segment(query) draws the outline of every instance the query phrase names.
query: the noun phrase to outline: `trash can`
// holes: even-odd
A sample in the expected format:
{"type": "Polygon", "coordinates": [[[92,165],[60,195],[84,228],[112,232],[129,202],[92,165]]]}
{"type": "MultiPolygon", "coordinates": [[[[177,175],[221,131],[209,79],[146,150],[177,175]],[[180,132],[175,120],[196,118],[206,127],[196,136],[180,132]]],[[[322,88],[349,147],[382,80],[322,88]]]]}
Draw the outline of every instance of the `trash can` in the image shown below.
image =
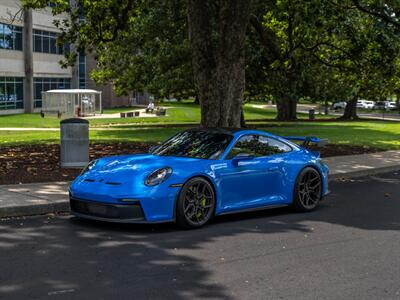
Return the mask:
{"type": "Polygon", "coordinates": [[[309,112],[309,120],[314,120],[315,118],[315,110],[314,109],[310,109],[309,112]]]}
{"type": "Polygon", "coordinates": [[[60,121],[60,163],[61,167],[68,168],[75,168],[84,167],[88,164],[89,160],[89,123],[87,120],[76,118],[71,118],[60,121]]]}

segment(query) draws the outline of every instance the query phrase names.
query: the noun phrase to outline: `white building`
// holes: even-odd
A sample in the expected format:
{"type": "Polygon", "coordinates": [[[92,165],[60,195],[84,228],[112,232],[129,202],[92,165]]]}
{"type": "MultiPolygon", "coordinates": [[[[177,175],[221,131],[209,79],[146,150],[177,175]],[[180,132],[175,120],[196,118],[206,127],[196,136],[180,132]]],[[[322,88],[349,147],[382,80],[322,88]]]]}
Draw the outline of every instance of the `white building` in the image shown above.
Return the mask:
{"type": "Polygon", "coordinates": [[[53,16],[50,7],[40,10],[31,10],[23,15],[20,0],[0,0],[0,114],[10,114],[36,111],[40,112],[42,104],[42,92],[55,89],[83,89],[87,88],[103,91],[103,107],[129,106],[133,103],[133,99],[146,100],[148,96],[135,97],[131,94],[123,97],[117,97],[113,91],[111,85],[97,86],[88,76],[89,71],[97,66],[93,56],[79,55],[75,67],[63,69],[59,63],[64,57],[64,52],[69,50],[69,45],[59,47],[56,43],[56,37],[59,31],[52,22],[57,18],[64,19],[67,15],[53,16]]]}
{"type": "Polygon", "coordinates": [[[30,11],[25,14],[21,12],[21,4],[19,0],[0,0],[0,114],[6,114],[39,111],[42,103],[42,91],[64,88],[86,88],[86,71],[85,56],[81,56],[76,67],[63,69],[58,62],[64,58],[64,52],[68,50],[68,46],[59,47],[56,43],[57,29],[53,24],[54,19],[49,8],[41,10],[30,11]]]}

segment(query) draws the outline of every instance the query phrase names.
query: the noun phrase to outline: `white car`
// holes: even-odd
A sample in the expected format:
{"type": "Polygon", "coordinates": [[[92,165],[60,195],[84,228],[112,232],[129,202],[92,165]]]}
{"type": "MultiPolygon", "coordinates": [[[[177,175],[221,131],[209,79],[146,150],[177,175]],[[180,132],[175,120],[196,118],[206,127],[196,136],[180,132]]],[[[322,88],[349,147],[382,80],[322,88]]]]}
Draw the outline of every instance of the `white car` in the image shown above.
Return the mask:
{"type": "Polygon", "coordinates": [[[396,102],[392,101],[388,102],[386,102],[386,109],[389,110],[396,110],[397,108],[396,102]]]}
{"type": "Polygon", "coordinates": [[[385,110],[396,110],[397,108],[396,102],[392,101],[380,101],[375,104],[374,109],[385,110]]]}
{"type": "Polygon", "coordinates": [[[367,109],[373,109],[375,104],[375,103],[374,101],[370,101],[366,100],[365,102],[364,100],[364,108],[367,109]]]}
{"type": "Polygon", "coordinates": [[[356,106],[358,108],[367,109],[371,109],[373,108],[375,103],[373,101],[363,100],[358,100],[356,106]]]}
{"type": "Polygon", "coordinates": [[[364,104],[365,100],[358,100],[356,106],[358,108],[364,108],[364,104]]]}
{"type": "Polygon", "coordinates": [[[333,103],[332,108],[333,110],[344,109],[345,109],[345,108],[347,104],[346,102],[342,101],[338,102],[333,103]]]}

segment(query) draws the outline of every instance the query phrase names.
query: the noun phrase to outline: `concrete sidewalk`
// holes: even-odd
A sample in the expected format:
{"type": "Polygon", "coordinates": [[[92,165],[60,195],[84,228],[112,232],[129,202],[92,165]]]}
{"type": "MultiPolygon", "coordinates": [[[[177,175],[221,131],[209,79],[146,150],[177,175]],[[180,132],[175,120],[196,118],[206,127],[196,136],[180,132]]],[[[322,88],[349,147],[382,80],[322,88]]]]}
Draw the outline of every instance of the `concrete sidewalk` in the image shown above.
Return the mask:
{"type": "MultiPolygon", "coordinates": [[[[68,194],[68,182],[54,182],[52,183],[41,183],[14,185],[0,185],[0,218],[8,217],[34,215],[41,214],[69,211],[68,194]]],[[[400,151],[388,151],[379,153],[369,154],[331,157],[322,160],[330,166],[330,180],[345,178],[351,178],[400,170],[400,151]]]]}
{"type": "Polygon", "coordinates": [[[334,180],[340,178],[353,178],[363,176],[400,170],[400,151],[396,150],[388,151],[368,154],[354,155],[332,157],[324,158],[323,161],[330,167],[330,180],[334,180]]]}
{"type": "Polygon", "coordinates": [[[69,211],[68,194],[68,190],[69,182],[53,182],[51,183],[38,183],[14,185],[0,185],[0,218],[18,216],[43,214],[56,212],[69,211]]]}

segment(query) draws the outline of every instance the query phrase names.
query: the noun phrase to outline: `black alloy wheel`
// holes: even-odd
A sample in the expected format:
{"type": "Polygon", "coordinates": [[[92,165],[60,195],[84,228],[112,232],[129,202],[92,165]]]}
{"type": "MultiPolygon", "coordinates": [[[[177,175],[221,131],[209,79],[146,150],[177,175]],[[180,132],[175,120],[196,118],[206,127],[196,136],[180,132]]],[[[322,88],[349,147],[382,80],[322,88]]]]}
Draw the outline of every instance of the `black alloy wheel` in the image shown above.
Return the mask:
{"type": "Polygon", "coordinates": [[[310,211],[315,209],[321,199],[322,193],[322,182],[321,177],[319,173],[315,168],[307,167],[301,171],[296,181],[295,192],[294,190],[293,208],[299,211],[310,211]]]}
{"type": "Polygon", "coordinates": [[[179,225],[186,228],[198,228],[206,224],[213,216],[215,207],[215,195],[214,190],[210,183],[205,179],[201,177],[196,177],[191,179],[183,186],[178,199],[176,210],[176,220],[179,225]]]}

